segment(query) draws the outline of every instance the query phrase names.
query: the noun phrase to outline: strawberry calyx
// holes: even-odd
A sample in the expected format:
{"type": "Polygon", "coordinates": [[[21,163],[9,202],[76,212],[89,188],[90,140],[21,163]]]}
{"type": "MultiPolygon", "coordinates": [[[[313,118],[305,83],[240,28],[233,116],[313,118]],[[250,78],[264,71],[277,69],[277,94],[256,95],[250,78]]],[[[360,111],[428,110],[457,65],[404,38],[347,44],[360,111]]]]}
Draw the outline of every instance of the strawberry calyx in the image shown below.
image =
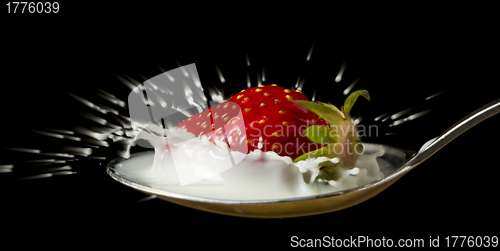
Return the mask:
{"type": "Polygon", "coordinates": [[[303,100],[290,100],[316,114],[328,122],[327,127],[316,125],[309,126],[303,133],[308,139],[315,143],[324,145],[323,147],[313,151],[309,152],[297,157],[292,161],[296,162],[310,158],[326,157],[331,159],[337,158],[339,162],[335,163],[328,161],[320,163],[321,168],[316,180],[319,179],[326,181],[331,180],[335,178],[335,170],[339,167],[347,169],[353,168],[358,158],[364,150],[358,135],[357,129],[350,117],[350,112],[358,97],[362,96],[368,100],[371,100],[368,91],[364,90],[359,90],[350,94],[346,99],[343,106],[339,109],[333,105],[320,102],[307,101],[303,100]]]}

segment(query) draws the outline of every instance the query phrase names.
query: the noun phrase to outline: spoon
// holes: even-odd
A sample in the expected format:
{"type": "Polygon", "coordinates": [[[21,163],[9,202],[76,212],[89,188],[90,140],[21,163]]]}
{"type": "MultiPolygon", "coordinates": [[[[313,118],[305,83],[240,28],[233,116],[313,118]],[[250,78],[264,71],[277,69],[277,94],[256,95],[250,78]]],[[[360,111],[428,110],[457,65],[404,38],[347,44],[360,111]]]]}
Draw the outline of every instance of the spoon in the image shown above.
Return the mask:
{"type": "MultiPolygon", "coordinates": [[[[390,146],[377,144],[364,143],[366,151],[377,148],[382,148],[385,152],[383,156],[379,157],[380,163],[386,163],[380,165],[380,169],[384,173],[384,177],[370,183],[353,188],[320,195],[283,199],[261,200],[247,200],[241,201],[231,200],[211,199],[169,192],[134,182],[122,176],[115,171],[114,167],[127,159],[119,158],[111,161],[107,167],[107,172],[112,178],[121,183],[132,188],[161,199],[188,207],[215,213],[237,216],[260,218],[283,218],[313,215],[331,212],[353,206],[367,200],[381,192],[411,170],[422,163],[454,139],[477,124],[494,115],[500,113],[500,99],[497,99],[472,112],[439,136],[426,142],[419,151],[405,150],[390,146]]],[[[148,152],[143,152],[131,155],[140,155],[148,152]]]]}

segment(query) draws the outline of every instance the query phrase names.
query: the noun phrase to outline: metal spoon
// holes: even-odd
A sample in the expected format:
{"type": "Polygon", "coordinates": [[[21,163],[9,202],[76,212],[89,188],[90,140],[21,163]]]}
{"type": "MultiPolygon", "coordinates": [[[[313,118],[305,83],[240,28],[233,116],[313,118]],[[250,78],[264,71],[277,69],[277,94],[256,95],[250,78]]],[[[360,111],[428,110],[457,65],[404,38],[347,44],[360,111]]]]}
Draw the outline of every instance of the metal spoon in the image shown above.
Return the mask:
{"type": "Polygon", "coordinates": [[[125,178],[115,171],[114,167],[125,159],[119,158],[110,162],[107,167],[107,173],[115,180],[125,185],[145,193],[154,195],[158,198],[181,205],[197,209],[216,213],[246,217],[267,218],[282,218],[321,214],[340,210],[360,203],[369,199],[384,190],[404,175],[434,154],[458,136],[482,121],[500,112],[500,99],[497,99],[476,110],[458,122],[438,137],[425,143],[418,152],[406,150],[384,145],[365,143],[367,150],[382,146],[385,152],[383,156],[379,157],[380,163],[386,163],[379,166],[385,177],[368,184],[350,189],[320,195],[285,199],[236,201],[232,200],[209,199],[164,191],[140,184],[125,178]]]}

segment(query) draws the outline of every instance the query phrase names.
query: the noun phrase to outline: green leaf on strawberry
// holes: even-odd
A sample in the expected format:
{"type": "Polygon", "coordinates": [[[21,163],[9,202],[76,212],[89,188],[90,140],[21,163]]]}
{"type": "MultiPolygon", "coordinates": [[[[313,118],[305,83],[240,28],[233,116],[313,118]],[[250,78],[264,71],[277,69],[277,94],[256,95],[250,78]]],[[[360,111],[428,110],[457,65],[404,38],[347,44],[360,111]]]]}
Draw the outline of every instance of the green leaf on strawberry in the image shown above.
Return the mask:
{"type": "Polygon", "coordinates": [[[328,145],[321,148],[304,154],[294,159],[293,162],[296,162],[310,158],[327,157],[331,155],[332,150],[330,145],[328,145]]]}
{"type": "Polygon", "coordinates": [[[350,94],[346,100],[345,99],[344,105],[342,109],[343,113],[348,115],[350,112],[354,104],[359,96],[363,96],[364,97],[368,100],[370,100],[370,97],[368,91],[364,90],[359,90],[350,94]]]}
{"type": "Polygon", "coordinates": [[[337,141],[337,136],[338,138],[337,132],[329,128],[321,126],[316,125],[312,125],[303,131],[303,134],[315,143],[322,144],[332,143],[336,143],[337,141]]]}
{"type": "Polygon", "coordinates": [[[338,164],[327,163],[321,170],[317,178],[325,180],[333,179],[334,172],[339,165],[345,168],[353,168],[356,161],[363,149],[357,134],[356,128],[350,119],[350,112],[354,104],[359,96],[364,96],[368,101],[370,98],[367,90],[360,90],[352,93],[348,96],[340,110],[333,105],[320,102],[304,101],[292,101],[302,106],[323,118],[329,123],[327,128],[319,129],[318,126],[311,126],[304,130],[304,135],[314,142],[324,144],[323,148],[303,154],[292,161],[296,162],[310,158],[326,157],[331,158],[339,157],[340,161],[338,164]],[[348,148],[352,150],[350,154],[344,150],[348,148]],[[331,128],[344,132],[340,133],[331,128]]]}
{"type": "Polygon", "coordinates": [[[327,166],[326,166],[320,170],[319,174],[317,175],[315,180],[321,179],[322,180],[326,181],[335,179],[335,172],[337,169],[339,165],[340,164],[335,164],[327,166]]]}
{"type": "Polygon", "coordinates": [[[322,104],[327,107],[335,111],[336,112],[344,119],[346,118],[344,113],[335,106],[331,104],[327,103],[319,102],[318,103],[322,104]]]}

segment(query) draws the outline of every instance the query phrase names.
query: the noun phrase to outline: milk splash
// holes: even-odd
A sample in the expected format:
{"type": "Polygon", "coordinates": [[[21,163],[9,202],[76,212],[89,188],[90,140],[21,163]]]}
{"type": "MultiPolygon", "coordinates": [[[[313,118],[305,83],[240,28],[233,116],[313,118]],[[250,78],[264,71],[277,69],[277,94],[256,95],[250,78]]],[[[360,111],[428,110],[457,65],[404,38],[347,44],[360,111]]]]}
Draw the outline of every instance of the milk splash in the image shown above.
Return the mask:
{"type": "Polygon", "coordinates": [[[166,137],[145,133],[138,138],[147,139],[155,148],[154,154],[147,154],[131,158],[123,162],[115,168],[118,173],[126,178],[138,183],[165,191],[206,198],[212,198],[230,200],[249,200],[278,199],[314,195],[347,189],[366,184],[383,177],[376,159],[384,153],[383,148],[371,149],[369,154],[362,154],[356,163],[356,167],[348,171],[338,167],[337,180],[328,182],[313,182],[319,171],[319,163],[326,161],[338,162],[337,158],[331,159],[325,157],[313,158],[294,163],[291,158],[280,156],[273,152],[264,152],[256,150],[246,154],[228,149],[227,144],[219,141],[214,144],[203,138],[198,138],[182,129],[178,128],[162,129],[166,137]],[[230,156],[241,161],[231,166],[230,156]]]}

